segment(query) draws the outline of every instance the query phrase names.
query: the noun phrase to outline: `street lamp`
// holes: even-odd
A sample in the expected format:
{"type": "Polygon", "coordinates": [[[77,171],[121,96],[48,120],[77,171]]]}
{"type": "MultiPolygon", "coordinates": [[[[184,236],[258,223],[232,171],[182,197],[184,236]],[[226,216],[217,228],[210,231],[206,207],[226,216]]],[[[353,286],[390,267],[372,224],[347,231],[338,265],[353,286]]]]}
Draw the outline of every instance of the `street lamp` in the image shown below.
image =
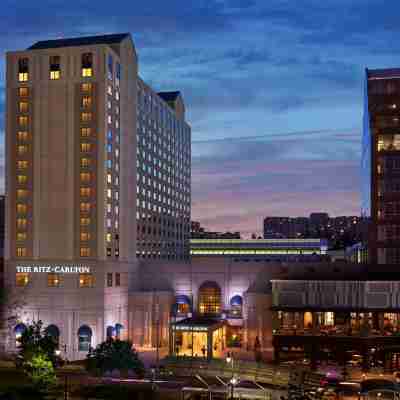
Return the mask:
{"type": "Polygon", "coordinates": [[[234,386],[238,383],[238,379],[234,376],[234,359],[230,352],[229,351],[226,358],[226,362],[231,366],[231,377],[229,381],[230,391],[230,399],[233,399],[234,390],[234,386]]]}

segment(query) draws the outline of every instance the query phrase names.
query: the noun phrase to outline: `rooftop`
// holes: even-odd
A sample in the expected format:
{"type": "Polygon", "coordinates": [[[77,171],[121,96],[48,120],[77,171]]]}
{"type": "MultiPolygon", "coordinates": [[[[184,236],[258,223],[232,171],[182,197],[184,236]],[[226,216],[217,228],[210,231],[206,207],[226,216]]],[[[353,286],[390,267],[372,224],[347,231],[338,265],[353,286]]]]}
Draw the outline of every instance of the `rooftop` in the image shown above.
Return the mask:
{"type": "Polygon", "coordinates": [[[120,33],[118,34],[112,34],[95,36],[91,36],[71,38],[64,38],[52,40],[38,41],[31,46],[26,50],[49,49],[55,48],[70,47],[83,46],[98,45],[103,44],[110,45],[119,43],[126,38],[131,36],[129,33],[120,33]]]}
{"type": "Polygon", "coordinates": [[[387,79],[400,78],[400,68],[389,68],[387,69],[367,69],[366,71],[368,79],[387,79]]]}

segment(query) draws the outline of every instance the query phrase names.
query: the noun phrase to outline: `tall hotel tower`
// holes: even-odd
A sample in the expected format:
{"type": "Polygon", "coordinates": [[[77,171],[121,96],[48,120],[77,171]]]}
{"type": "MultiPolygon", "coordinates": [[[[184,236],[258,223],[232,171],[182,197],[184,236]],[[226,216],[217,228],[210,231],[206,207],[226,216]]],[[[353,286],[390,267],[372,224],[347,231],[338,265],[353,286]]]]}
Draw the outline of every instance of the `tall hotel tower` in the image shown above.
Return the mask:
{"type": "Polygon", "coordinates": [[[371,262],[375,264],[400,264],[400,69],[366,70],[363,146],[362,156],[363,190],[363,212],[365,216],[370,217],[369,242],[369,257],[371,262]]]}
{"type": "Polygon", "coordinates": [[[129,338],[128,313],[128,293],[136,284],[137,258],[185,259],[189,253],[188,245],[190,220],[190,128],[185,121],[185,108],[179,92],[156,93],[139,78],[137,56],[130,34],[109,35],[37,42],[25,51],[9,52],[7,56],[6,173],[6,237],[5,252],[6,284],[17,305],[19,322],[10,328],[6,346],[12,350],[16,345],[15,336],[20,335],[28,321],[42,320],[50,333],[57,337],[69,359],[82,357],[90,347],[104,340],[109,334],[129,338]]]}

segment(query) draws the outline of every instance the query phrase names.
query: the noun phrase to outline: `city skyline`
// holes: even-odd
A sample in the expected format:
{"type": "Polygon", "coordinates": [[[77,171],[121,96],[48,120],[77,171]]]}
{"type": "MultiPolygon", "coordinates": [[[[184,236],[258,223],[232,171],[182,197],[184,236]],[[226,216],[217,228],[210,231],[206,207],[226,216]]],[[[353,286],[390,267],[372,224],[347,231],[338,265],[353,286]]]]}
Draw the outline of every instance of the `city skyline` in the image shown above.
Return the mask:
{"type": "MultiPolygon", "coordinates": [[[[136,3],[121,2],[119,8],[110,11],[108,3],[102,1],[80,8],[77,1],[57,6],[57,14],[50,1],[42,1],[37,7],[5,1],[1,13],[4,20],[2,50],[26,47],[35,40],[126,31],[131,32],[140,54],[140,74],[157,90],[168,90],[172,87],[181,90],[188,108],[188,118],[193,130],[192,218],[210,229],[240,231],[245,234],[261,232],[263,216],[307,215],[313,211],[325,211],[333,215],[360,215],[360,158],[364,68],[390,67],[399,63],[392,38],[399,30],[395,22],[396,6],[383,8],[378,1],[348,3],[343,1],[319,3],[314,1],[303,2],[301,6],[280,1],[271,1],[265,7],[261,1],[218,1],[181,6],[178,1],[136,3]]],[[[4,141],[4,56],[1,56],[0,138],[4,141]]],[[[3,173],[4,148],[0,160],[3,173]]],[[[2,173],[1,189],[5,190],[2,173]]]]}

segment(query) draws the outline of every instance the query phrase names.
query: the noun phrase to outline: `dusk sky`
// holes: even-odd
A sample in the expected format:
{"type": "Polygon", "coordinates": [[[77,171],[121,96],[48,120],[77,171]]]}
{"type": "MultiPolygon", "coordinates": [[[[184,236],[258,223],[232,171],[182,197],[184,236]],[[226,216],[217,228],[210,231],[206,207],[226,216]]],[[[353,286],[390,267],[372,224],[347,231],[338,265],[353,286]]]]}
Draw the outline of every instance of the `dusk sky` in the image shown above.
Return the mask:
{"type": "MultiPolygon", "coordinates": [[[[186,104],[188,120],[192,127],[192,218],[212,230],[240,230],[245,236],[253,232],[261,233],[263,216],[303,216],[315,211],[326,211],[333,215],[358,215],[360,211],[360,147],[362,123],[364,69],[400,66],[400,2],[388,0],[264,0],[260,1],[244,0],[95,1],[1,0],[1,20],[0,131],[4,139],[4,51],[22,49],[39,40],[74,36],[124,32],[131,32],[139,57],[140,76],[156,90],[181,90],[186,104]]],[[[0,159],[4,165],[4,151],[0,159]]]]}

